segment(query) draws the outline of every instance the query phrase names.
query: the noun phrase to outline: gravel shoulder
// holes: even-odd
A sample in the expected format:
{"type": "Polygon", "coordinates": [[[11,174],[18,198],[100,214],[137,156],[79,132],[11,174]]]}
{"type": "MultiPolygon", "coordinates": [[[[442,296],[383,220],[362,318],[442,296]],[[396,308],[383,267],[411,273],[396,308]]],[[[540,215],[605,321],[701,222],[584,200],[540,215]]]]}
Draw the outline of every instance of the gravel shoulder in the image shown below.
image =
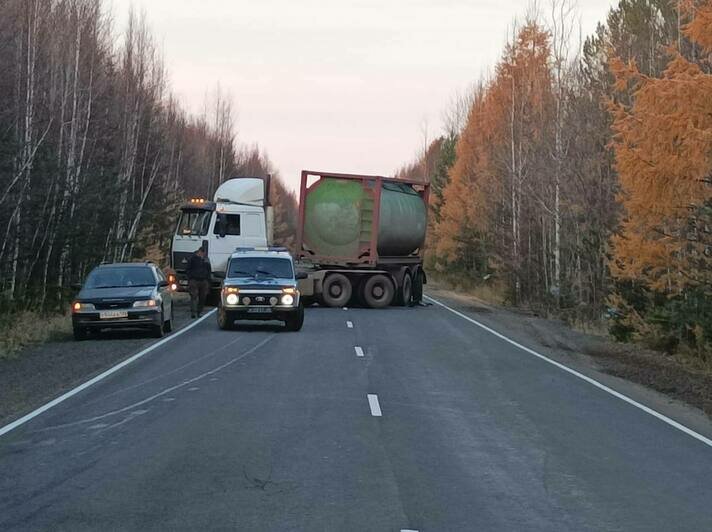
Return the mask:
{"type": "Polygon", "coordinates": [[[691,428],[706,433],[710,432],[712,415],[712,374],[695,369],[681,359],[644,348],[638,345],[618,343],[605,336],[587,334],[573,329],[563,321],[538,317],[516,309],[504,308],[484,302],[473,296],[459,293],[437,283],[429,283],[427,294],[520,343],[585,374],[669,416],[684,422],[691,428]]]}
{"type": "MultiPolygon", "coordinates": [[[[0,425],[4,425],[36,408],[118,363],[158,340],[151,337],[148,332],[127,330],[109,332],[82,342],[75,342],[69,334],[57,340],[24,348],[11,359],[0,360],[0,425]]],[[[177,294],[174,298],[174,329],[178,329],[190,322],[189,298],[184,294],[177,294]]]]}

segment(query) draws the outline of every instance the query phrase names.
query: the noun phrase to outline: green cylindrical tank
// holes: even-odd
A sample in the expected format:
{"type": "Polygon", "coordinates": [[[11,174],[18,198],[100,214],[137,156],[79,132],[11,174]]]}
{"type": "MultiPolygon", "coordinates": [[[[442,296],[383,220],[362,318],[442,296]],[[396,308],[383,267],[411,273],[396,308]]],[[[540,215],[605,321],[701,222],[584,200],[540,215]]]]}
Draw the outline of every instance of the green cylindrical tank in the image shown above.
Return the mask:
{"type": "MultiPolygon", "coordinates": [[[[364,181],[347,179],[323,178],[306,194],[304,224],[304,242],[315,255],[327,257],[358,258],[370,244],[374,217],[374,190],[377,180],[364,181]]],[[[426,207],[422,198],[410,185],[388,181],[382,184],[378,233],[378,252],[381,257],[408,256],[423,245],[426,231],[426,207]]]]}

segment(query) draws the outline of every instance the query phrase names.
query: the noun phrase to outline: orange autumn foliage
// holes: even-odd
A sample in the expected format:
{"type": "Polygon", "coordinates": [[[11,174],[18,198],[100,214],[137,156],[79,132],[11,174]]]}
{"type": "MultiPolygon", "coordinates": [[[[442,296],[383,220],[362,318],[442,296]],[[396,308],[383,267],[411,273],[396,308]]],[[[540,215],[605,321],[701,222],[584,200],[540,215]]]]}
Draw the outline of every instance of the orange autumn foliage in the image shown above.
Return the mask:
{"type": "MultiPolygon", "coordinates": [[[[618,104],[612,105],[615,156],[622,189],[621,199],[626,211],[621,233],[614,241],[614,259],[611,265],[612,271],[618,278],[642,280],[652,288],[669,293],[678,293],[687,286],[698,286],[709,282],[709,262],[703,234],[710,229],[700,224],[696,213],[712,201],[712,75],[704,73],[700,67],[673,50],[672,57],[661,78],[644,77],[633,65],[626,65],[617,59],[611,60],[611,69],[616,78],[616,88],[633,87],[633,103],[629,106],[618,104]]],[[[685,30],[687,37],[712,53],[712,0],[696,10],[696,16],[685,30]]]]}
{"type": "MultiPolygon", "coordinates": [[[[521,275],[516,270],[527,250],[512,245],[512,241],[520,239],[521,225],[516,221],[528,199],[523,191],[525,182],[534,175],[529,166],[543,151],[541,145],[546,134],[551,100],[550,54],[549,35],[535,22],[529,21],[519,30],[513,43],[507,46],[493,79],[478,90],[456,148],[456,161],[450,172],[450,182],[445,191],[440,223],[436,229],[436,254],[450,263],[458,263],[469,269],[475,268],[472,249],[489,248],[482,260],[492,266],[503,263],[516,275],[521,275]]],[[[482,270],[489,268],[481,263],[482,270]]]]}

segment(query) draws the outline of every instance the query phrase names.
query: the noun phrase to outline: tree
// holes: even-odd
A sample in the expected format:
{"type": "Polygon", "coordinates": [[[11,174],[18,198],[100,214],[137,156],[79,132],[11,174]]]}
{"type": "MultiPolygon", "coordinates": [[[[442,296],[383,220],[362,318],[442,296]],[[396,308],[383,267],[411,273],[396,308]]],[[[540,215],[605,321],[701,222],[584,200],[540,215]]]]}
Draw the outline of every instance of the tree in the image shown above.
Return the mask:
{"type": "MultiPolygon", "coordinates": [[[[610,105],[614,120],[616,167],[620,176],[622,191],[620,199],[625,209],[625,217],[620,234],[614,240],[614,258],[611,266],[617,279],[642,284],[653,306],[678,306],[678,312],[684,312],[684,302],[691,301],[697,306],[700,299],[712,297],[712,128],[712,75],[705,73],[700,65],[683,56],[678,49],[670,49],[670,61],[660,77],[642,74],[634,62],[625,63],[619,58],[613,58],[611,65],[618,91],[631,94],[631,103],[616,102],[610,105]]],[[[712,53],[712,43],[709,36],[712,32],[712,2],[708,1],[695,11],[693,21],[684,28],[684,34],[706,53],[712,53]]],[[[712,337],[712,323],[704,318],[710,313],[680,322],[673,313],[668,312],[659,321],[661,327],[670,331],[681,340],[693,340],[696,330],[702,329],[707,340],[712,337]]]]}

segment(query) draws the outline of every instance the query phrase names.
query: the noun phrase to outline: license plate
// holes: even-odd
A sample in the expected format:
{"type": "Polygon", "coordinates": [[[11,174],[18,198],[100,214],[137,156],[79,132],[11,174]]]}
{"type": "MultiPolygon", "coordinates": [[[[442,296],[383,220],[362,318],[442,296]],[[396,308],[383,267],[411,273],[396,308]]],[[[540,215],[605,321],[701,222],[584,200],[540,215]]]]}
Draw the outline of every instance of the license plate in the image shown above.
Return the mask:
{"type": "Polygon", "coordinates": [[[187,286],[188,285],[188,281],[186,280],[181,280],[180,279],[179,284],[183,286],[187,286]]]}
{"type": "Polygon", "coordinates": [[[100,311],[100,319],[113,319],[128,318],[128,311],[100,311]]]}
{"type": "Polygon", "coordinates": [[[249,313],[270,313],[272,312],[271,308],[268,308],[257,307],[253,308],[248,308],[247,311],[249,313]]]}

